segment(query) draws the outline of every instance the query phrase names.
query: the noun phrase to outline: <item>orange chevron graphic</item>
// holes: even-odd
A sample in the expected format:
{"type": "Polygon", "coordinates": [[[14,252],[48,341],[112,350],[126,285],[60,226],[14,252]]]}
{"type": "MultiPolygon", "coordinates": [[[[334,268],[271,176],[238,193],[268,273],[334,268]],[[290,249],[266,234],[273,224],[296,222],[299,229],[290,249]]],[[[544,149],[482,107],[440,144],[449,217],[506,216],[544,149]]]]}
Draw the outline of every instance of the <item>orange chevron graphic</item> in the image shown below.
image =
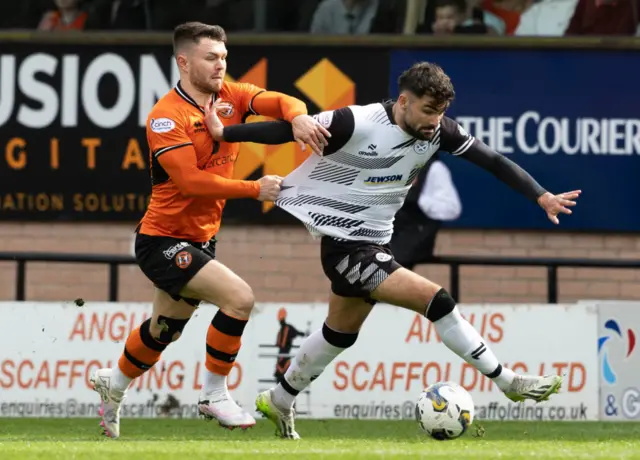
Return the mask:
{"type": "Polygon", "coordinates": [[[257,86],[262,88],[266,88],[267,84],[267,65],[268,63],[266,58],[262,58],[253,66],[241,77],[237,80],[227,73],[225,76],[226,81],[234,82],[236,81],[244,83],[249,83],[257,86]]]}

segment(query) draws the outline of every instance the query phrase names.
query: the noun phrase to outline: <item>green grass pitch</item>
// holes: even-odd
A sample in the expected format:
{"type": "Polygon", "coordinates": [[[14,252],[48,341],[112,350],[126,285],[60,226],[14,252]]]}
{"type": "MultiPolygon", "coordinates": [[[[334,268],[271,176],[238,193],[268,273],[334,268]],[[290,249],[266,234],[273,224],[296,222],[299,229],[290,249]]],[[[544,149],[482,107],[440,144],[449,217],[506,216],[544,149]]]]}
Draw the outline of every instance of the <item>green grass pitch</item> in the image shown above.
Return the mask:
{"type": "Polygon", "coordinates": [[[640,459],[640,423],[552,422],[476,422],[463,437],[453,441],[438,442],[422,435],[414,421],[367,421],[347,420],[313,421],[301,420],[296,424],[303,439],[297,442],[276,439],[271,423],[260,420],[257,426],[247,432],[222,430],[215,423],[198,420],[161,419],[150,420],[130,419],[122,420],[122,437],[115,441],[101,437],[97,419],[28,419],[0,418],[0,460],[43,459],[147,460],[184,460],[240,458],[281,459],[371,459],[422,458],[431,460],[482,459],[640,459]],[[480,426],[484,428],[484,435],[479,437],[475,434],[480,426]]]}

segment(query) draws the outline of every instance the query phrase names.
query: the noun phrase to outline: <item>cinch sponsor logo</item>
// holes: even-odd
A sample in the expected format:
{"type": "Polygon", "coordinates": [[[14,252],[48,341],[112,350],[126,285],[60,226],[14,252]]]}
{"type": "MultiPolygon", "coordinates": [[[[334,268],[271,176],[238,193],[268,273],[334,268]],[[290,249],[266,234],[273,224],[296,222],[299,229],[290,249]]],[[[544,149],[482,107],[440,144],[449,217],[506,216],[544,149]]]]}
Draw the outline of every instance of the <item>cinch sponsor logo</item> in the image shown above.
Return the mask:
{"type": "Polygon", "coordinates": [[[159,118],[157,119],[151,119],[150,126],[152,131],[158,133],[165,133],[170,131],[175,128],[175,123],[173,120],[166,118],[159,118]]]}
{"type": "Polygon", "coordinates": [[[366,184],[373,184],[371,185],[380,184],[385,184],[398,182],[402,182],[403,175],[391,175],[387,176],[371,176],[367,178],[364,182],[366,184]]]}
{"type": "Polygon", "coordinates": [[[625,340],[627,345],[625,358],[629,358],[635,347],[636,341],[635,332],[631,329],[627,329],[624,337],[620,326],[617,321],[613,319],[610,319],[605,322],[604,328],[616,334],[612,335],[608,334],[598,338],[598,354],[602,356],[601,364],[603,377],[608,384],[612,385],[616,383],[617,379],[616,375],[609,361],[607,350],[604,345],[613,337],[617,335],[620,339],[625,340]]]}

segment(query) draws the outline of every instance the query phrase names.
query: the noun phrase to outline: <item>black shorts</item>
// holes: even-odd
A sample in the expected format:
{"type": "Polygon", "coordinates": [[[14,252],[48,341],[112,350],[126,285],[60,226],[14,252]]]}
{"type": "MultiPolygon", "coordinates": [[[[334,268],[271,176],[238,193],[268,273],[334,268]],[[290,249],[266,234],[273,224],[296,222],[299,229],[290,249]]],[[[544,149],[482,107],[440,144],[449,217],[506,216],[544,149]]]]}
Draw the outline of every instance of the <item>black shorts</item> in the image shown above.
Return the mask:
{"type": "Polygon", "coordinates": [[[199,299],[182,298],[179,294],[185,285],[210,261],[215,259],[215,251],[216,241],[215,237],[206,243],[201,243],[161,236],[151,236],[137,233],[135,244],[135,253],[137,262],[142,271],[154,284],[158,288],[168,293],[176,301],[182,299],[191,305],[197,306],[201,303],[199,299]]]}
{"type": "Polygon", "coordinates": [[[362,298],[373,304],[370,295],[387,277],[401,267],[395,260],[388,245],[380,245],[368,242],[352,241],[340,241],[326,236],[321,239],[321,259],[323,270],[331,282],[331,289],[334,294],[344,297],[353,297],[362,298]]]}

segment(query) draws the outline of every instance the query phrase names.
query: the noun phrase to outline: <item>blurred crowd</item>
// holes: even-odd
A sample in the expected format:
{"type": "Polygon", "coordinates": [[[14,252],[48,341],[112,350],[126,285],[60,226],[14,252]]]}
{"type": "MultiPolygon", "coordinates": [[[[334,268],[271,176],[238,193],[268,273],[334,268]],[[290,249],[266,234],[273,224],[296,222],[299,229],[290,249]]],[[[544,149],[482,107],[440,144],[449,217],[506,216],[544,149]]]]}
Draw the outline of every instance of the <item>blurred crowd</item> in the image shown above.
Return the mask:
{"type": "Polygon", "coordinates": [[[538,36],[599,35],[630,36],[639,35],[640,0],[181,0],[20,0],[20,2],[0,1],[0,29],[34,29],[47,31],[110,30],[129,31],[144,30],[165,31],[182,22],[193,20],[222,25],[228,32],[246,32],[334,34],[431,34],[436,35],[471,34],[538,36]]]}

